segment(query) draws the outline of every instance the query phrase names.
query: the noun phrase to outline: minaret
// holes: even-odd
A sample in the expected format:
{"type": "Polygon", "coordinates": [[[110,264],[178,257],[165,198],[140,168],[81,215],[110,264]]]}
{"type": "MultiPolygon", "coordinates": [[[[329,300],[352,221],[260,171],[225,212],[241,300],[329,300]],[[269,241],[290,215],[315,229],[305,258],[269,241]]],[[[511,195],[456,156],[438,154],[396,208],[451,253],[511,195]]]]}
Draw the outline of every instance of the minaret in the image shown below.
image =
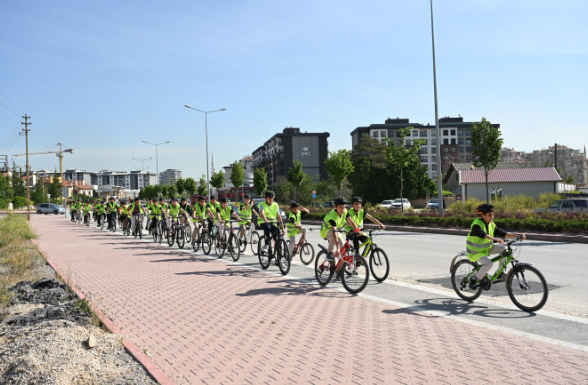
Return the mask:
{"type": "Polygon", "coordinates": [[[212,149],[212,153],[211,170],[211,176],[215,174],[215,163],[214,156],[214,152],[212,149]]]}
{"type": "Polygon", "coordinates": [[[584,146],[584,163],[583,167],[584,171],[584,184],[588,184],[588,164],[586,150],[586,146],[584,146]]]}

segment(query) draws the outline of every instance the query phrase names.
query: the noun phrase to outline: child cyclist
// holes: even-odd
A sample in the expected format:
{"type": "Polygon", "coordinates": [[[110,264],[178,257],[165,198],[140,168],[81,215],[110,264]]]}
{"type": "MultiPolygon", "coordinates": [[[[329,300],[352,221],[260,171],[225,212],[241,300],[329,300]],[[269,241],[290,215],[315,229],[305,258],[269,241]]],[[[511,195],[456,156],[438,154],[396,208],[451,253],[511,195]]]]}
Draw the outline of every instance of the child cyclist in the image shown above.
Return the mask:
{"type": "MultiPolygon", "coordinates": [[[[347,218],[348,224],[346,227],[347,234],[351,234],[355,228],[363,229],[363,222],[364,218],[368,218],[373,222],[377,224],[383,229],[385,229],[385,226],[375,218],[368,213],[365,209],[362,209],[362,198],[358,197],[353,197],[351,201],[352,207],[347,213],[347,218]],[[352,227],[352,223],[356,225],[356,228],[352,227]],[[352,218],[352,222],[348,221],[352,218]]],[[[354,234],[353,241],[354,249],[359,253],[359,246],[360,242],[363,243],[368,240],[367,234],[362,232],[354,234]]]]}
{"type": "MultiPolygon", "coordinates": [[[[344,228],[346,223],[350,223],[355,229],[357,227],[351,218],[347,218],[346,201],[344,198],[338,198],[333,201],[335,208],[326,215],[320,231],[320,236],[328,241],[328,251],[326,261],[333,261],[335,256],[339,255],[339,250],[343,247],[344,243],[341,232],[336,231],[344,228]]],[[[359,232],[359,228],[355,231],[359,232]]]]}
{"type": "MultiPolygon", "coordinates": [[[[487,204],[480,204],[476,210],[477,217],[471,225],[471,230],[467,237],[467,243],[466,247],[468,259],[472,262],[477,262],[482,265],[475,276],[470,279],[470,288],[475,289],[480,285],[482,281],[487,280],[486,274],[491,270],[493,263],[489,257],[490,255],[503,253],[506,249],[503,238],[513,239],[517,238],[526,239],[525,234],[519,234],[509,233],[501,229],[497,228],[493,221],[494,217],[494,206],[487,204]],[[493,246],[493,242],[499,243],[493,246]]],[[[504,280],[504,272],[498,279],[504,280]]]]}
{"type": "Polygon", "coordinates": [[[299,233],[301,234],[300,243],[306,236],[306,229],[303,229],[301,225],[301,212],[309,213],[309,210],[301,206],[296,202],[291,202],[290,205],[291,212],[289,215],[287,223],[287,227],[290,244],[289,245],[289,252],[292,257],[295,244],[296,235],[299,233]]]}
{"type": "Polygon", "coordinates": [[[126,202],[122,201],[120,205],[120,207],[118,207],[119,215],[119,219],[123,225],[124,227],[125,221],[129,216],[129,213],[126,202]]]}
{"type": "Polygon", "coordinates": [[[238,222],[242,221],[238,214],[234,212],[232,207],[228,205],[228,198],[224,197],[220,199],[220,203],[221,207],[216,211],[217,222],[216,223],[219,229],[219,239],[223,239],[225,228],[228,229],[230,225],[231,216],[233,216],[238,222]]]}

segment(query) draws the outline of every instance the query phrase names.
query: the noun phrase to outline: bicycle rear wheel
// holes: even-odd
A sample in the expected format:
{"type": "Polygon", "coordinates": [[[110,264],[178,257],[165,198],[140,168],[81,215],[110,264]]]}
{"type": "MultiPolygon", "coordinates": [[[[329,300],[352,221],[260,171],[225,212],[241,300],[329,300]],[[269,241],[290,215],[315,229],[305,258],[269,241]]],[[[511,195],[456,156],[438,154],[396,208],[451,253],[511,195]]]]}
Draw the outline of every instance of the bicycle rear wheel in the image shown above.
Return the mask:
{"type": "Polygon", "coordinates": [[[262,238],[258,243],[258,250],[257,255],[262,269],[266,269],[269,268],[271,259],[269,254],[270,252],[269,248],[264,252],[261,251],[266,244],[266,242],[265,238],[262,238]]]}
{"type": "Polygon", "coordinates": [[[251,245],[252,254],[257,255],[258,251],[258,246],[260,241],[260,237],[259,234],[255,231],[253,231],[251,235],[251,241],[250,239],[251,245]]]}
{"type": "Polygon", "coordinates": [[[212,247],[212,238],[208,230],[203,230],[202,235],[202,248],[205,254],[208,255],[210,254],[212,247]]]}
{"type": "Polygon", "coordinates": [[[521,265],[517,268],[510,269],[505,281],[508,293],[513,303],[520,309],[527,312],[533,312],[542,308],[545,304],[548,298],[548,289],[546,281],[542,274],[535,268],[529,265],[521,265]]]}
{"type": "Polygon", "coordinates": [[[192,246],[194,251],[196,252],[199,250],[200,244],[202,237],[202,230],[199,230],[196,235],[196,236],[193,240],[192,246]]]}
{"type": "Polygon", "coordinates": [[[389,261],[387,255],[382,249],[376,248],[371,251],[370,258],[370,268],[372,276],[374,277],[376,281],[381,282],[387,279],[390,269],[389,261]]]}
{"type": "Polygon", "coordinates": [[[333,276],[334,270],[334,263],[326,261],[327,256],[327,252],[325,250],[321,250],[317,255],[315,261],[315,276],[320,285],[325,286],[330,282],[333,276]]]}
{"type": "Polygon", "coordinates": [[[315,254],[314,247],[310,244],[305,242],[301,247],[299,254],[301,260],[304,265],[308,265],[313,261],[315,254]]]}
{"type": "Polygon", "coordinates": [[[184,227],[180,227],[177,231],[177,239],[176,239],[178,247],[181,249],[183,249],[185,244],[185,229],[184,227]]]}
{"type": "Polygon", "coordinates": [[[229,253],[234,261],[238,261],[241,253],[239,245],[239,241],[237,237],[233,235],[232,234],[229,238],[229,242],[228,242],[227,246],[229,253]]]}
{"type": "Polygon", "coordinates": [[[190,243],[192,240],[192,233],[191,228],[188,223],[187,225],[186,223],[186,227],[184,229],[184,235],[185,241],[186,243],[190,243]]]}
{"type": "Polygon", "coordinates": [[[483,290],[481,286],[475,289],[470,289],[469,284],[470,278],[475,275],[475,271],[478,267],[477,263],[472,262],[467,259],[463,259],[455,263],[453,270],[451,274],[452,285],[457,295],[461,298],[467,301],[473,301],[479,297],[483,290]]]}
{"type": "Polygon", "coordinates": [[[354,258],[354,265],[349,265],[345,266],[345,273],[343,270],[340,275],[341,280],[344,287],[349,293],[355,294],[359,293],[365,289],[369,280],[369,270],[367,262],[362,256],[356,255],[354,258]]]}
{"type": "MultiPolygon", "coordinates": [[[[172,247],[174,243],[175,233],[172,231],[168,230],[167,233],[167,241],[169,246],[172,247]]],[[[177,232],[177,229],[176,230],[177,232]]]]}
{"type": "Polygon", "coordinates": [[[283,275],[287,275],[290,270],[291,264],[291,260],[288,247],[285,241],[282,239],[276,244],[276,253],[277,263],[280,270],[283,275]]]}
{"type": "Polygon", "coordinates": [[[137,227],[136,232],[138,233],[139,239],[142,239],[142,224],[140,220],[138,221],[137,222],[137,227]]]}

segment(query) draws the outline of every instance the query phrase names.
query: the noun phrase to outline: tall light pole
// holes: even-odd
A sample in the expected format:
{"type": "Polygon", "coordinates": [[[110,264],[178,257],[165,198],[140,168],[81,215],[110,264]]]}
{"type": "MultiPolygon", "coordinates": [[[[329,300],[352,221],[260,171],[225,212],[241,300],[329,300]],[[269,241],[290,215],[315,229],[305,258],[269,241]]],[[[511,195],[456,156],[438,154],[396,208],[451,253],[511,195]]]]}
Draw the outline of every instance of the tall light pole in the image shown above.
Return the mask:
{"type": "Polygon", "coordinates": [[[216,112],[225,111],[228,109],[226,108],[222,108],[218,110],[206,111],[200,110],[192,107],[188,105],[185,105],[185,107],[205,114],[205,124],[206,146],[206,163],[207,177],[208,197],[209,201],[210,199],[210,183],[209,168],[208,147],[207,122],[207,114],[210,113],[216,112]]]}
{"type": "Polygon", "coordinates": [[[158,146],[161,145],[170,143],[170,141],[159,143],[157,144],[145,141],[141,141],[144,143],[154,145],[156,149],[156,177],[157,183],[159,186],[159,181],[158,164],[158,146]]]}
{"type": "Polygon", "coordinates": [[[152,160],[152,157],[147,159],[143,159],[131,158],[134,160],[140,161],[142,162],[142,166],[141,170],[143,174],[144,166],[144,161],[151,160],[152,160]]]}
{"type": "MultiPolygon", "coordinates": [[[[435,53],[434,34],[433,11],[433,0],[430,0],[431,12],[431,21],[432,43],[433,70],[434,78],[434,90],[435,112],[436,134],[437,167],[438,196],[438,212],[442,218],[444,216],[443,197],[441,174],[441,149],[440,145],[441,139],[440,134],[438,114],[437,88],[436,79],[436,70],[435,53]]],[[[462,200],[465,200],[465,197],[462,197],[462,200]]]]}

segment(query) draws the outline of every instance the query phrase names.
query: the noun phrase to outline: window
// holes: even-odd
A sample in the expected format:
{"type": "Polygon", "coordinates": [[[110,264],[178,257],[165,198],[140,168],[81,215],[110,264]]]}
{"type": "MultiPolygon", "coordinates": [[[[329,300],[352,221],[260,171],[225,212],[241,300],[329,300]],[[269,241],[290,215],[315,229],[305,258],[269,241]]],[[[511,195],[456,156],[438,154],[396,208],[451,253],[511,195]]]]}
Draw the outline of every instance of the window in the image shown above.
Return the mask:
{"type": "Polygon", "coordinates": [[[559,209],[560,206],[562,202],[563,201],[559,200],[551,204],[552,205],[548,207],[551,209],[559,209]]]}
{"type": "Polygon", "coordinates": [[[463,153],[464,152],[464,148],[463,147],[459,147],[458,150],[459,153],[463,153]]]}
{"type": "Polygon", "coordinates": [[[437,135],[436,129],[432,129],[434,130],[431,130],[431,135],[432,137],[436,137],[437,136],[436,133],[437,135]]]}
{"type": "Polygon", "coordinates": [[[407,137],[410,137],[411,135],[411,131],[409,131],[411,130],[407,131],[407,137]]]}
{"type": "Polygon", "coordinates": [[[471,139],[469,138],[466,139],[466,144],[470,144],[471,146],[471,139]]]}
{"type": "Polygon", "coordinates": [[[463,135],[463,130],[459,129],[461,130],[458,130],[458,135],[461,136],[463,135]]]}
{"type": "Polygon", "coordinates": [[[452,138],[451,141],[451,145],[455,145],[456,143],[456,139],[452,138]]]}
{"type": "Polygon", "coordinates": [[[420,158],[421,162],[428,162],[428,156],[421,156],[420,158]]]}
{"type": "Polygon", "coordinates": [[[568,200],[564,201],[563,202],[561,208],[564,209],[572,209],[573,207],[573,205],[571,201],[566,201],[568,200]]]}
{"type": "Polygon", "coordinates": [[[456,130],[454,129],[451,130],[451,135],[454,136],[456,135],[456,130]]]}
{"type": "Polygon", "coordinates": [[[428,148],[426,147],[422,147],[420,151],[422,155],[423,154],[428,154],[428,148]]]}
{"type": "Polygon", "coordinates": [[[466,135],[471,135],[470,132],[469,128],[467,131],[466,129],[466,135]]]}
{"type": "Polygon", "coordinates": [[[400,131],[396,131],[396,135],[397,137],[401,137],[401,135],[400,131]]]}
{"type": "Polygon", "coordinates": [[[409,146],[413,145],[411,144],[411,140],[406,139],[405,143],[407,147],[408,146],[409,146]]]}
{"type": "Polygon", "coordinates": [[[451,153],[456,153],[456,148],[454,147],[451,148],[451,153]]]}
{"type": "Polygon", "coordinates": [[[386,131],[381,131],[380,134],[381,137],[386,137],[386,131]]]}
{"type": "Polygon", "coordinates": [[[402,140],[397,140],[397,144],[400,145],[402,145],[402,140]]]}
{"type": "Polygon", "coordinates": [[[373,131],[372,134],[373,137],[378,137],[379,135],[378,136],[378,131],[373,131]]]}
{"type": "Polygon", "coordinates": [[[463,144],[463,138],[458,138],[458,143],[459,145],[463,144]]]}
{"type": "Polygon", "coordinates": [[[437,157],[436,156],[432,156],[431,159],[432,162],[437,162],[437,157]]]}
{"type": "Polygon", "coordinates": [[[449,139],[443,139],[443,145],[448,145],[449,143],[449,139]]]}
{"type": "Polygon", "coordinates": [[[578,208],[588,208],[588,201],[586,200],[574,200],[574,205],[578,208]]]}
{"type": "Polygon", "coordinates": [[[434,146],[436,146],[437,142],[437,139],[432,139],[431,141],[431,145],[434,146]]]}
{"type": "Polygon", "coordinates": [[[449,130],[443,130],[443,134],[444,136],[448,136],[449,130]]]}
{"type": "Polygon", "coordinates": [[[416,137],[420,136],[419,135],[419,131],[415,130],[413,132],[413,136],[416,137]]]}
{"type": "Polygon", "coordinates": [[[425,131],[420,131],[420,137],[427,137],[427,132],[425,131]]]}
{"type": "Polygon", "coordinates": [[[432,164],[431,169],[433,171],[437,171],[437,164],[432,164]]]}
{"type": "Polygon", "coordinates": [[[437,152],[437,148],[433,147],[432,149],[431,147],[431,152],[432,154],[436,154],[437,152]]]}
{"type": "Polygon", "coordinates": [[[472,147],[467,147],[466,150],[467,153],[472,153],[472,147]]]}
{"type": "Polygon", "coordinates": [[[446,153],[450,152],[447,150],[449,150],[446,146],[444,149],[443,147],[443,152],[446,153]]]}

